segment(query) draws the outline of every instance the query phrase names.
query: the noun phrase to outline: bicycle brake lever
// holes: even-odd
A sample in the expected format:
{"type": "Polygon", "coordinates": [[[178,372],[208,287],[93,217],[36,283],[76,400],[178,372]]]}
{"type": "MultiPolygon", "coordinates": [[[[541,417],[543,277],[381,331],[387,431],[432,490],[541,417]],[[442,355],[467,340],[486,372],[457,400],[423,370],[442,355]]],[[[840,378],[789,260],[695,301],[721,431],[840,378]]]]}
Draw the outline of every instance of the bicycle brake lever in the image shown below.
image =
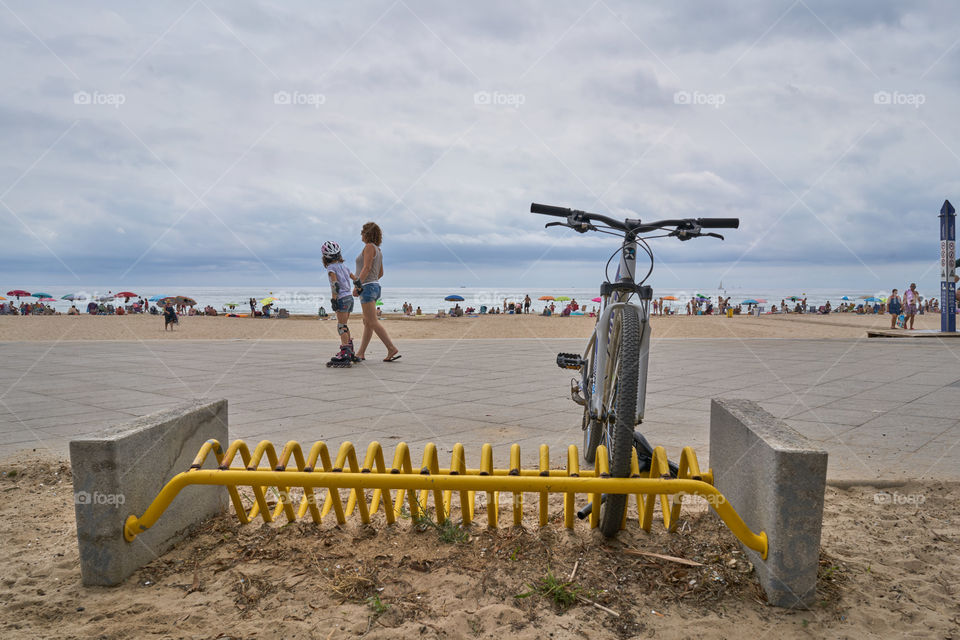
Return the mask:
{"type": "Polygon", "coordinates": [[[552,222],[545,224],[545,228],[548,228],[554,226],[569,226],[565,223],[557,222],[552,222]]]}
{"type": "Polygon", "coordinates": [[[700,235],[714,237],[718,238],[722,240],[725,240],[724,236],[720,234],[711,232],[707,233],[704,233],[700,235]]]}

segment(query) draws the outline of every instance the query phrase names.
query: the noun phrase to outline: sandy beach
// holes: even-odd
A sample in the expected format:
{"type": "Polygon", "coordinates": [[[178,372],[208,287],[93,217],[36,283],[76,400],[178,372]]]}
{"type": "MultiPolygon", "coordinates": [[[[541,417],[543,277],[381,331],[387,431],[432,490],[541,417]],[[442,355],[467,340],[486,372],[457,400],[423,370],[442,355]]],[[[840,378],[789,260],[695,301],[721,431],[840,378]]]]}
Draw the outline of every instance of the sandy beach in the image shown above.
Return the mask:
{"type": "MultiPolygon", "coordinates": [[[[196,316],[182,317],[174,332],[164,331],[162,318],[157,316],[80,316],[0,317],[0,341],[151,340],[206,340],[210,339],[283,340],[337,339],[336,321],[307,316],[296,316],[284,319],[262,319],[196,316]]],[[[656,316],[652,321],[655,338],[841,338],[864,337],[867,330],[889,328],[889,315],[826,314],[799,314],[721,317],[715,316],[656,316]]],[[[576,338],[589,336],[596,320],[587,316],[570,317],[525,315],[496,315],[438,319],[431,316],[410,317],[385,314],[384,321],[393,339],[576,338]]],[[[939,329],[940,315],[929,314],[916,317],[915,329],[939,329]]],[[[351,317],[350,326],[356,340],[362,329],[361,317],[351,317]]]]}
{"type": "Polygon", "coordinates": [[[1,462],[0,534],[5,541],[0,588],[3,638],[45,638],[55,626],[59,638],[223,637],[304,638],[495,638],[508,631],[514,638],[721,638],[762,636],[774,627],[779,638],[846,637],[956,637],[960,615],[957,604],[958,485],[932,482],[885,488],[827,488],[816,607],[806,611],[791,611],[765,606],[750,565],[731,534],[701,504],[685,507],[678,533],[666,533],[659,522],[646,534],[633,523],[614,541],[607,541],[580,522],[570,533],[562,528],[559,501],[551,505],[551,522],[539,528],[531,495],[524,527],[488,530],[481,510],[478,523],[455,535],[403,519],[388,527],[379,512],[368,527],[351,518],[346,525],[301,523],[239,524],[232,514],[211,520],[175,549],[148,564],[117,588],[85,588],[80,584],[69,466],[63,461],[35,458],[1,462]],[[549,574],[558,577],[577,598],[559,605],[536,589],[549,574]],[[892,494],[923,496],[924,505],[891,503],[878,509],[878,499],[892,494]],[[680,560],[657,558],[643,553],[663,554],[680,560]]]}

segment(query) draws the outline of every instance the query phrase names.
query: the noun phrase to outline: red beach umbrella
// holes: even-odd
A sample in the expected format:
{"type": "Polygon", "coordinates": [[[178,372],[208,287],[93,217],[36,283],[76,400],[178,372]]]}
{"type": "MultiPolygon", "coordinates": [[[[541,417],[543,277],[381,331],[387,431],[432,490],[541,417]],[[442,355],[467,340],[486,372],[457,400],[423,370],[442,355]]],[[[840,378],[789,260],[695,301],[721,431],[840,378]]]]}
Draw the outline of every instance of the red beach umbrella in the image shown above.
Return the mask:
{"type": "Polygon", "coordinates": [[[131,292],[127,291],[123,291],[125,292],[120,292],[116,294],[113,295],[118,298],[131,298],[138,297],[136,293],[131,292]]]}
{"type": "Polygon", "coordinates": [[[7,296],[15,296],[19,300],[20,297],[28,297],[31,295],[30,292],[23,290],[13,290],[7,292],[7,296]]]}

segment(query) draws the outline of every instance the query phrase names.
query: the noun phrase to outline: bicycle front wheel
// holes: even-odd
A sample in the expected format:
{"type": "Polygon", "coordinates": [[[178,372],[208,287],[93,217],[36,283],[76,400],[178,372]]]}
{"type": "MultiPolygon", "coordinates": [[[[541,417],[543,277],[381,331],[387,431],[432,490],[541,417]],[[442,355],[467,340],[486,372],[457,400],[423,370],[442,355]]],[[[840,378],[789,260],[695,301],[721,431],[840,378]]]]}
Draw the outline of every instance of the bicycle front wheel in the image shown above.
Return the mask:
{"type": "MultiPolygon", "coordinates": [[[[619,342],[616,346],[616,364],[614,376],[609,382],[613,389],[612,405],[615,418],[606,424],[605,437],[611,476],[623,478],[630,476],[631,454],[633,447],[633,435],[636,419],[640,358],[641,326],[638,310],[629,305],[618,308],[620,333],[619,342]]],[[[601,508],[599,526],[604,536],[613,537],[619,532],[626,508],[628,496],[623,494],[607,494],[601,508]]]]}

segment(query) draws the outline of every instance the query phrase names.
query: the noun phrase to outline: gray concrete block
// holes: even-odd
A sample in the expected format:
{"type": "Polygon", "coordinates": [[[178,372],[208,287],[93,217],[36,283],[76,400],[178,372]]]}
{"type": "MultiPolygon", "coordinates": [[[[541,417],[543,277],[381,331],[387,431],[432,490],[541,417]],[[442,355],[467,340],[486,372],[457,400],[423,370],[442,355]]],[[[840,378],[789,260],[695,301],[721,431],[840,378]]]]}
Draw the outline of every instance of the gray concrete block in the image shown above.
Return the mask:
{"type": "Polygon", "coordinates": [[[711,406],[710,437],[710,465],[713,469],[715,485],[754,532],[767,532],[769,548],[766,561],[753,551],[743,548],[754,565],[769,602],[774,605],[789,608],[808,608],[815,600],[828,453],[750,400],[714,400],[711,406]]]}
{"type": "MultiPolygon", "coordinates": [[[[87,585],[118,585],[138,568],[167,551],[193,526],[227,508],[228,494],[224,486],[188,487],[178,495],[157,523],[131,543],[125,541],[122,530],[128,515],[141,515],[169,480],[178,473],[187,471],[204,442],[209,439],[217,439],[225,449],[228,443],[228,412],[226,399],[212,402],[192,402],[73,440],[69,444],[73,478],[77,529],[83,583],[87,585]]],[[[212,455],[203,468],[217,468],[212,455]]]]}

